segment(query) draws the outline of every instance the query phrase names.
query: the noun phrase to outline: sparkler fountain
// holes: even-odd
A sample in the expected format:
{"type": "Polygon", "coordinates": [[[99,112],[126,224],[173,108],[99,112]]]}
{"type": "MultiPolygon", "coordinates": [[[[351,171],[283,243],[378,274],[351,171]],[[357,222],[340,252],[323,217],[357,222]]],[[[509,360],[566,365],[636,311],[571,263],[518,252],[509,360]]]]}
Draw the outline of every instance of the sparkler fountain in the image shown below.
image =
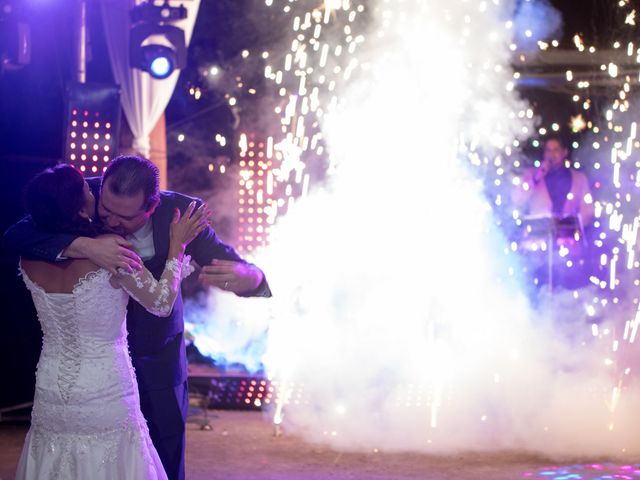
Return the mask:
{"type": "MultiPolygon", "coordinates": [[[[275,295],[267,314],[262,303],[242,301],[242,305],[223,295],[215,308],[242,322],[269,328],[264,364],[271,378],[280,386],[275,422],[320,441],[344,448],[446,452],[468,449],[520,448],[559,454],[638,454],[640,447],[632,426],[637,423],[638,390],[627,384],[624,397],[617,383],[611,404],[607,393],[616,380],[605,360],[611,357],[611,326],[605,323],[591,329],[577,319],[570,337],[543,311],[531,312],[518,277],[517,259],[496,222],[495,214],[506,202],[510,171],[521,143],[534,133],[534,113],[514,92],[513,72],[510,66],[513,4],[497,1],[391,0],[361,4],[343,0],[308,9],[300,2],[267,2],[267,8],[278,9],[291,19],[293,41],[286,55],[262,54],[270,62],[265,71],[284,102],[274,112],[281,117],[282,138],[269,140],[267,156],[276,164],[270,181],[284,185],[302,184],[305,195],[294,201],[290,195],[286,215],[279,215],[276,202],[267,207],[273,227],[268,248],[256,253],[256,260],[267,273],[275,295]],[[309,186],[304,160],[326,152],[331,160],[325,184],[309,186]],[[612,415],[625,419],[613,428],[612,415]]],[[[625,339],[632,338],[636,321],[627,324],[625,339]]],[[[629,225],[625,238],[636,237],[629,225]]]]}

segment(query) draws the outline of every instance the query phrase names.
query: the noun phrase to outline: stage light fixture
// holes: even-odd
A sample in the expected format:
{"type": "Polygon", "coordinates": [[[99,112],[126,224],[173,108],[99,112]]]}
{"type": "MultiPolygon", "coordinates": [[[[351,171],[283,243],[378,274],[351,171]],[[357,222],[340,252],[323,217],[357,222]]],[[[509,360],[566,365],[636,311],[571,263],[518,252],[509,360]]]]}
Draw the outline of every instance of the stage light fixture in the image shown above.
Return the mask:
{"type": "Polygon", "coordinates": [[[106,168],[111,158],[117,154],[121,113],[120,94],[119,87],[113,85],[93,84],[79,84],[75,83],[67,85],[66,96],[66,122],[64,145],[64,160],[75,167],[86,176],[97,176],[102,174],[106,168]]]}
{"type": "Polygon", "coordinates": [[[145,47],[145,53],[148,52],[151,59],[149,65],[149,69],[152,75],[157,78],[165,78],[173,71],[175,63],[175,56],[172,50],[168,49],[167,47],[157,46],[145,47]]]}
{"type": "Polygon", "coordinates": [[[189,393],[201,396],[206,402],[207,408],[220,409],[251,410],[259,410],[279,400],[276,387],[270,380],[260,376],[243,376],[229,375],[195,376],[189,375],[189,393]]]}
{"type": "Polygon", "coordinates": [[[283,193],[279,189],[279,184],[271,172],[273,148],[271,137],[266,142],[256,139],[256,135],[252,133],[248,134],[241,134],[239,157],[240,175],[238,179],[238,234],[236,245],[238,251],[251,255],[256,249],[268,246],[271,225],[275,221],[276,212],[282,211],[282,205],[278,206],[280,200],[279,196],[283,193]]]}
{"type": "Polygon", "coordinates": [[[130,66],[148,72],[153,78],[160,79],[168,78],[175,69],[183,69],[186,65],[187,50],[184,31],[178,27],[168,24],[186,18],[188,10],[183,6],[173,7],[166,1],[160,5],[147,2],[134,7],[131,12],[131,18],[134,25],[130,32],[130,66]]]}
{"type": "Polygon", "coordinates": [[[187,9],[182,5],[175,7],[171,6],[168,0],[164,0],[162,3],[158,4],[158,2],[149,1],[141,3],[133,8],[131,12],[131,19],[134,24],[144,22],[156,23],[173,22],[187,18],[187,9]]]}

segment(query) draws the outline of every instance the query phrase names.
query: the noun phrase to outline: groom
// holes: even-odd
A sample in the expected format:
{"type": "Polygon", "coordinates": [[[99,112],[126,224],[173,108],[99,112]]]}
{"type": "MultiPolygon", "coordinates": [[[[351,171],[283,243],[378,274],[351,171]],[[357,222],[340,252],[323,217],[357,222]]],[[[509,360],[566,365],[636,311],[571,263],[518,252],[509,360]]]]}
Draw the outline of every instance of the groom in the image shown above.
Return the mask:
{"type": "MultiPolygon", "coordinates": [[[[97,218],[111,229],[124,237],[87,238],[39,231],[28,217],[11,227],[4,235],[4,241],[20,255],[54,262],[67,258],[88,258],[102,267],[114,272],[117,268],[139,269],[141,261],[157,279],[161,276],[167,258],[169,239],[169,226],[176,208],[184,211],[193,198],[174,192],[159,190],[159,170],[149,160],[135,156],[119,156],[110,163],[102,178],[91,178],[87,181],[97,200],[97,218]]],[[[148,424],[151,437],[170,479],[184,479],[185,424],[188,405],[187,378],[182,299],[180,293],[170,316],[165,318],[154,316],[131,298],[128,306],[127,321],[129,347],[139,386],[141,409],[148,424]]],[[[204,283],[230,291],[240,296],[272,296],[263,272],[257,267],[242,260],[233,248],[221,242],[212,228],[208,227],[185,250],[203,268],[200,278],[204,283]]]]}

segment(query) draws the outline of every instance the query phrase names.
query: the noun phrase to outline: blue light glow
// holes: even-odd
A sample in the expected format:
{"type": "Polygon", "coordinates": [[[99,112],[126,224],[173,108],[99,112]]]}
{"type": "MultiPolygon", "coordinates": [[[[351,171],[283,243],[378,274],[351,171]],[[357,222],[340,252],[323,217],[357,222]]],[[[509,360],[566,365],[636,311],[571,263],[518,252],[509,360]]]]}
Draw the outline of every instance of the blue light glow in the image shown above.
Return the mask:
{"type": "Polygon", "coordinates": [[[543,468],[536,472],[529,471],[523,474],[523,478],[544,478],[554,480],[594,480],[617,479],[623,479],[632,480],[640,477],[640,464],[634,464],[618,465],[606,463],[608,464],[593,464],[562,466],[550,466],[543,468]]]}
{"type": "Polygon", "coordinates": [[[160,56],[152,60],[150,66],[150,72],[154,77],[159,78],[164,78],[168,76],[173,70],[173,66],[170,60],[166,57],[160,56]]]}

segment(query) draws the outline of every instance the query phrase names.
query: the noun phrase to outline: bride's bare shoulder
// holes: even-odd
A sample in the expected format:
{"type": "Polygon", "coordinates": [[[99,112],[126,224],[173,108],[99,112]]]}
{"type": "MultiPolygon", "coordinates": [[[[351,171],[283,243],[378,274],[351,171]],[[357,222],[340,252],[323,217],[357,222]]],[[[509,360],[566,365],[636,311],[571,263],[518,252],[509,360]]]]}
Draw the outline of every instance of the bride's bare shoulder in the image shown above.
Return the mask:
{"type": "Polygon", "coordinates": [[[77,283],[79,279],[94,271],[98,271],[100,267],[89,260],[85,259],[73,259],[56,262],[50,262],[39,260],[35,260],[22,258],[20,262],[23,269],[32,281],[38,284],[47,291],[65,292],[71,291],[77,283]]]}
{"type": "Polygon", "coordinates": [[[21,258],[20,263],[23,269],[27,271],[47,271],[52,273],[59,272],[81,272],[88,273],[94,270],[98,270],[100,267],[88,259],[71,259],[55,262],[51,262],[40,260],[21,258]]]}

